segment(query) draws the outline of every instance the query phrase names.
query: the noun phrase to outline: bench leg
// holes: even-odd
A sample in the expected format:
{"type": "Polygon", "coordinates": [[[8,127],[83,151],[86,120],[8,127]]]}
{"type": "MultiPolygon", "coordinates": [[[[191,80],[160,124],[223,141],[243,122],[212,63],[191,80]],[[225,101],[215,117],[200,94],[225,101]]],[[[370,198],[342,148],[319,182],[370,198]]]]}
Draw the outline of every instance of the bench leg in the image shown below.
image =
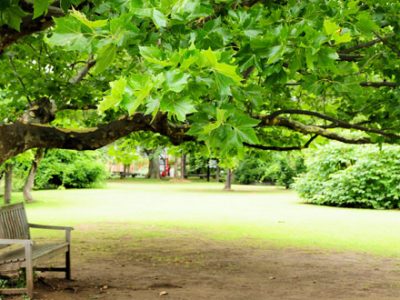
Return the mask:
{"type": "Polygon", "coordinates": [[[65,277],[67,280],[71,280],[71,265],[70,252],[70,248],[68,245],[68,250],[65,255],[65,265],[66,263],[65,270],[65,277]]]}
{"type": "Polygon", "coordinates": [[[26,267],[25,269],[26,277],[26,284],[27,294],[30,299],[34,298],[33,297],[33,290],[34,284],[33,273],[32,254],[32,245],[30,244],[25,246],[26,267]]]}
{"type": "Polygon", "coordinates": [[[71,254],[70,256],[71,250],[71,230],[66,230],[65,234],[66,240],[66,241],[68,244],[67,253],[66,251],[65,258],[65,277],[67,280],[71,280],[71,254]]]}

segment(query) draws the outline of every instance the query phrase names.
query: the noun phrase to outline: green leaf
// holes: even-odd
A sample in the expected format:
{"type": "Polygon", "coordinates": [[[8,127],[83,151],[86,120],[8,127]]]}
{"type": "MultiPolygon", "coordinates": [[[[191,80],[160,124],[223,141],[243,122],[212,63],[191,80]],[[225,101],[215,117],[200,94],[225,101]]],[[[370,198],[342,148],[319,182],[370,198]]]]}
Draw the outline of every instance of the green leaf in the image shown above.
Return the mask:
{"type": "Polygon", "coordinates": [[[234,83],[231,79],[223,75],[216,73],[215,74],[215,82],[217,87],[219,91],[220,96],[223,97],[229,96],[232,94],[230,86],[234,83]]]}
{"type": "Polygon", "coordinates": [[[379,26],[374,22],[372,16],[366,11],[362,11],[364,12],[359,13],[357,17],[358,21],[356,24],[357,27],[361,32],[369,34],[379,30],[379,26]]]}
{"type": "Polygon", "coordinates": [[[149,97],[149,99],[146,104],[146,114],[153,114],[157,113],[160,107],[160,99],[158,98],[149,97]]]}
{"type": "Polygon", "coordinates": [[[106,26],[108,22],[107,20],[101,20],[91,21],[87,19],[86,15],[81,12],[74,9],[73,9],[70,15],[75,18],[83,24],[92,29],[100,28],[106,26]]]}
{"type": "Polygon", "coordinates": [[[157,47],[153,47],[139,46],[139,50],[141,55],[146,61],[163,66],[164,67],[175,65],[170,61],[164,60],[162,51],[157,47]]]}
{"type": "Polygon", "coordinates": [[[190,99],[186,98],[179,98],[165,97],[161,102],[161,107],[162,111],[168,112],[175,116],[177,120],[182,122],[186,120],[186,115],[190,113],[196,112],[194,105],[190,99]]]}
{"type": "Polygon", "coordinates": [[[125,106],[131,115],[136,112],[137,108],[145,102],[145,99],[149,97],[152,90],[161,81],[161,77],[157,76],[158,77],[153,77],[146,74],[141,75],[134,75],[130,77],[128,85],[130,87],[128,88],[130,96],[125,103],[125,106]]]}
{"type": "Polygon", "coordinates": [[[178,93],[182,91],[187,85],[188,79],[191,75],[178,71],[180,70],[173,70],[165,72],[165,85],[168,91],[169,90],[178,93]]]}
{"type": "Polygon", "coordinates": [[[272,47],[269,53],[268,58],[267,64],[272,64],[276,62],[281,59],[285,49],[286,48],[282,45],[278,45],[273,47],[272,47]]]}
{"type": "Polygon", "coordinates": [[[325,19],[323,23],[323,27],[324,31],[327,35],[332,35],[336,32],[340,30],[340,27],[334,22],[328,19],[325,19]]]}
{"type": "Polygon", "coordinates": [[[50,2],[49,0],[34,0],[33,5],[34,11],[33,15],[33,19],[34,19],[42,15],[45,15],[47,12],[50,2]]]}
{"type": "Polygon", "coordinates": [[[104,97],[100,104],[98,108],[100,112],[103,112],[111,108],[116,106],[122,99],[125,89],[127,85],[127,81],[125,77],[122,77],[117,80],[112,82],[110,82],[111,89],[110,94],[104,97]]]}
{"type": "Polygon", "coordinates": [[[152,19],[157,28],[167,27],[167,19],[165,15],[161,12],[156,9],[154,9],[152,13],[152,19]]]}
{"type": "Polygon", "coordinates": [[[112,44],[108,44],[101,48],[97,54],[96,60],[96,64],[94,70],[95,73],[98,74],[104,71],[107,67],[111,65],[111,64],[115,58],[117,50],[117,49],[116,45],[112,44]]]}
{"type": "Polygon", "coordinates": [[[235,83],[240,84],[242,77],[237,74],[236,71],[237,67],[232,65],[229,65],[225,63],[216,63],[215,67],[214,65],[214,70],[219,73],[228,77],[232,79],[235,83]]]}
{"type": "Polygon", "coordinates": [[[340,33],[342,32],[338,32],[334,34],[333,37],[335,41],[335,44],[340,44],[350,42],[352,39],[350,32],[340,33]]]}
{"type": "Polygon", "coordinates": [[[218,63],[218,59],[216,53],[209,48],[210,49],[200,51],[199,60],[200,58],[199,65],[203,67],[213,67],[218,63]]]}
{"type": "Polygon", "coordinates": [[[55,29],[51,37],[47,38],[48,43],[53,46],[58,46],[65,47],[66,50],[73,51],[77,50],[82,52],[90,50],[90,40],[82,33],[81,29],[81,25],[79,21],[69,16],[68,17],[60,18],[55,19],[55,29]]]}

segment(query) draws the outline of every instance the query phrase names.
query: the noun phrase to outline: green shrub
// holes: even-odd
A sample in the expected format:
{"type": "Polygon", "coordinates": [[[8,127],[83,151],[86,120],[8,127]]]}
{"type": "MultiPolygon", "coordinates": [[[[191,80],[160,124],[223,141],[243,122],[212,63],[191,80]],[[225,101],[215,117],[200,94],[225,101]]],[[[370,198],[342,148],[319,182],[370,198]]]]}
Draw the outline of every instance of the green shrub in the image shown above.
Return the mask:
{"type": "Polygon", "coordinates": [[[266,152],[261,154],[253,153],[251,154],[243,160],[235,171],[235,180],[239,183],[243,184],[260,183],[270,182],[271,183],[284,186],[288,189],[294,181],[294,179],[299,173],[304,171],[305,168],[302,154],[297,152],[289,153],[266,152]]]}
{"type": "Polygon", "coordinates": [[[40,164],[35,179],[35,188],[41,189],[48,188],[57,188],[61,186],[68,188],[84,188],[91,187],[98,184],[107,177],[107,172],[105,169],[105,165],[98,152],[82,152],[56,149],[58,150],[50,150],[40,164]]]}
{"type": "Polygon", "coordinates": [[[266,162],[260,159],[254,158],[247,158],[242,161],[238,167],[234,172],[235,176],[235,181],[242,184],[249,184],[269,181],[273,181],[271,179],[264,176],[265,171],[267,167],[266,162]]]}
{"type": "Polygon", "coordinates": [[[376,146],[356,146],[340,145],[333,143],[322,148],[315,152],[306,160],[307,172],[297,180],[295,186],[301,197],[312,203],[324,205],[365,208],[371,208],[388,209],[400,207],[400,147],[392,146],[383,146],[381,150],[376,146]]]}

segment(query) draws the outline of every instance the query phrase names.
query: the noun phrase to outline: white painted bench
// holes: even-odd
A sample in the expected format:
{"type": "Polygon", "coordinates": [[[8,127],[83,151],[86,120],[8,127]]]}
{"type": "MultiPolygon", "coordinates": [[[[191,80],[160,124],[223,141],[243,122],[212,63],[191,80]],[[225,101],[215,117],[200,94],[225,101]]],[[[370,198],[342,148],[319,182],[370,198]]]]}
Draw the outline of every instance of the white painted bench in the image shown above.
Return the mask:
{"type": "Polygon", "coordinates": [[[72,227],[39,225],[28,223],[24,206],[22,203],[8,205],[0,208],[0,273],[4,273],[18,270],[22,268],[26,270],[26,288],[6,288],[0,289],[0,294],[27,294],[31,299],[33,296],[33,274],[34,270],[43,271],[65,272],[66,279],[71,280],[71,261],[70,257],[71,235],[72,227]],[[53,243],[37,244],[32,241],[30,237],[30,228],[48,229],[55,230],[65,230],[65,242],[53,243]],[[65,267],[58,268],[48,267],[36,267],[41,260],[47,259],[60,254],[65,254],[65,267]]]}

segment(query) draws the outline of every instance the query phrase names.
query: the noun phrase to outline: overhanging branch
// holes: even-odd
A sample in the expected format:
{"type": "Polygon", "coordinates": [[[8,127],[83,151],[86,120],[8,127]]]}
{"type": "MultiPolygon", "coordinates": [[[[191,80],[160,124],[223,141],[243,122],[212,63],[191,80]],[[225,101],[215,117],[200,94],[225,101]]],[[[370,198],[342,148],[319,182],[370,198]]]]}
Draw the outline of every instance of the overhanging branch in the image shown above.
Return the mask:
{"type": "Polygon", "coordinates": [[[20,122],[4,125],[0,125],[0,164],[10,158],[31,148],[56,148],[82,150],[95,150],[135,131],[151,131],[168,137],[173,144],[177,144],[194,139],[185,135],[185,130],[172,128],[168,123],[168,120],[164,114],[158,114],[154,120],[149,116],[139,113],[137,113],[132,116],[122,118],[94,128],[80,130],[66,129],[54,127],[48,125],[34,124],[28,124],[20,122]]]}

